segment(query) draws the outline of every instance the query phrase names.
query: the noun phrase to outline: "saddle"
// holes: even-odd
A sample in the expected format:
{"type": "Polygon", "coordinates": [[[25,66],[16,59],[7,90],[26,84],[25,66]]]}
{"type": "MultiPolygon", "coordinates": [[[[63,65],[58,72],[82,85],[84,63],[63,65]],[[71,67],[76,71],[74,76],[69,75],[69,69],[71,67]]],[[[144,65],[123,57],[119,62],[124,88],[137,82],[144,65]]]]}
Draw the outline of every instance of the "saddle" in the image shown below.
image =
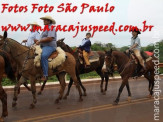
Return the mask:
{"type": "MultiPolygon", "coordinates": [[[[89,58],[89,62],[92,63],[98,61],[99,61],[99,54],[95,51],[90,51],[88,54],[89,58]]],[[[79,59],[81,64],[83,64],[85,62],[83,58],[83,54],[82,51],[78,52],[82,55],[78,56],[81,57],[79,59]]]]}
{"type": "Polygon", "coordinates": [[[54,51],[49,57],[48,59],[54,59],[58,56],[58,52],[56,51],[54,51]]]}
{"type": "MultiPolygon", "coordinates": [[[[59,66],[63,63],[65,62],[66,58],[67,57],[65,52],[59,47],[57,47],[55,52],[54,52],[49,56],[48,61],[49,61],[48,64],[50,69],[54,69],[59,66]]],[[[35,49],[35,53],[36,55],[34,59],[34,65],[37,67],[41,67],[41,62],[40,64],[42,50],[40,46],[36,46],[34,47],[35,49]]]]}

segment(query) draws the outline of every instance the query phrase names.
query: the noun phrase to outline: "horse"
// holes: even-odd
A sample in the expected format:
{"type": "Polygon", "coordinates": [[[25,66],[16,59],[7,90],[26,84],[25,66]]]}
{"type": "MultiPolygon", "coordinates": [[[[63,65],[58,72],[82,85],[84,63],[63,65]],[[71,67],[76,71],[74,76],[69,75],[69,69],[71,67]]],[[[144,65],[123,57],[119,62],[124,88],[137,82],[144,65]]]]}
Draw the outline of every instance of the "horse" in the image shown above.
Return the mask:
{"type": "MultiPolygon", "coordinates": [[[[106,94],[109,78],[109,73],[107,72],[103,72],[102,70],[104,63],[105,56],[105,52],[101,51],[97,51],[97,52],[99,56],[99,60],[95,62],[92,62],[90,68],[85,68],[85,65],[80,63],[79,57],[79,53],[78,51],[76,52],[66,44],[64,43],[64,39],[61,39],[57,41],[57,45],[62,48],[65,52],[69,52],[70,53],[75,57],[77,63],[77,67],[78,77],[77,75],[80,85],[84,92],[84,96],[88,95],[86,94],[86,90],[84,86],[83,86],[80,78],[79,75],[82,74],[88,73],[92,71],[96,71],[97,73],[101,78],[101,83],[100,85],[101,91],[104,95],[106,94]],[[103,89],[103,84],[105,78],[105,89],[103,89]]],[[[64,97],[65,100],[69,94],[70,90],[71,87],[73,83],[73,79],[71,77],[70,80],[68,87],[68,90],[65,96],[64,97]]]]}
{"type": "MultiPolygon", "coordinates": [[[[5,30],[2,41],[1,39],[0,41],[1,45],[2,45],[6,48],[8,48],[10,54],[16,62],[21,72],[21,77],[19,81],[16,85],[14,89],[14,95],[12,105],[12,107],[15,107],[17,105],[18,89],[19,89],[21,84],[24,82],[24,78],[25,78],[29,80],[31,84],[31,89],[32,95],[33,97],[31,105],[30,103],[30,108],[34,108],[36,103],[37,103],[36,94],[36,83],[35,85],[36,79],[40,78],[43,74],[41,68],[41,67],[36,68],[34,65],[34,56],[35,58],[34,50],[25,46],[22,45],[16,41],[10,38],[7,38],[7,33],[5,30]]],[[[66,52],[66,59],[64,63],[57,67],[57,70],[53,69],[49,69],[49,76],[57,75],[59,79],[60,83],[60,89],[58,98],[54,101],[57,103],[62,99],[65,88],[66,87],[65,78],[64,78],[66,73],[67,73],[71,76],[75,83],[77,89],[79,93],[79,101],[83,101],[82,96],[81,90],[76,76],[76,63],[75,59],[71,54],[66,52]]]]}
{"type": "Polygon", "coordinates": [[[118,51],[114,51],[111,49],[110,51],[106,51],[105,64],[106,62],[106,69],[110,69],[108,70],[114,72],[114,63],[117,64],[118,68],[118,72],[119,72],[122,79],[122,81],[121,85],[119,89],[118,95],[116,99],[113,103],[113,105],[117,105],[119,103],[120,97],[121,94],[125,85],[126,85],[128,92],[128,97],[131,98],[131,94],[129,85],[128,80],[131,77],[135,76],[135,70],[136,72],[136,73],[139,77],[143,75],[149,81],[149,85],[148,89],[150,93],[148,97],[151,98],[153,93],[154,81],[154,63],[151,61],[156,58],[154,57],[150,57],[149,60],[147,58],[146,65],[147,70],[142,72],[141,70],[142,68],[138,61],[138,60],[134,54],[131,54],[130,57],[128,56],[123,52],[118,51]]]}
{"type": "MultiPolygon", "coordinates": [[[[19,71],[18,66],[15,66],[15,72],[16,70],[15,75],[16,79],[18,82],[21,76],[21,74],[19,74],[19,71]]],[[[0,50],[7,52],[9,52],[8,48],[7,48],[2,45],[0,46],[0,50]]],[[[31,91],[31,89],[29,87],[27,82],[23,83],[23,84],[27,90],[31,91]]],[[[17,65],[15,61],[13,61],[14,65],[17,65]]],[[[18,93],[20,93],[20,89],[19,87],[18,93]]],[[[2,38],[4,37],[0,35],[0,38],[2,38]]]]}
{"type": "Polygon", "coordinates": [[[10,55],[5,52],[1,50],[0,51],[0,99],[2,103],[2,114],[0,118],[0,121],[4,121],[4,119],[7,115],[8,117],[7,102],[7,95],[2,86],[3,73],[4,75],[4,72],[11,81],[15,81],[16,78],[15,77],[14,65],[12,65],[12,60],[10,60],[10,55]]]}

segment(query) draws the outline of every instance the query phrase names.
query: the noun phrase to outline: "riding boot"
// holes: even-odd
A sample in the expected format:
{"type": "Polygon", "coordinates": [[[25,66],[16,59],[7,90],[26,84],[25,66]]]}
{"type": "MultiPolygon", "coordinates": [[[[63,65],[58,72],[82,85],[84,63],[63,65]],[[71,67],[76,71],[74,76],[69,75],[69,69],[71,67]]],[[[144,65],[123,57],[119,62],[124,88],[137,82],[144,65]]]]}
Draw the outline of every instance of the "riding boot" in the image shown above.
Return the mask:
{"type": "Polygon", "coordinates": [[[43,81],[47,81],[48,79],[48,77],[46,76],[44,76],[39,80],[43,81]]]}

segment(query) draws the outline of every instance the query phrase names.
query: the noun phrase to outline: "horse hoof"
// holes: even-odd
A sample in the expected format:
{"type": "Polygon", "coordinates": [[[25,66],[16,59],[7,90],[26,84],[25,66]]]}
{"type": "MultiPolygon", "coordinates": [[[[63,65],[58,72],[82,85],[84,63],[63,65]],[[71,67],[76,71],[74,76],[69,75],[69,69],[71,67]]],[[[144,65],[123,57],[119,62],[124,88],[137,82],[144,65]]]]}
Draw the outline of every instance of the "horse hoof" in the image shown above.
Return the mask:
{"type": "Polygon", "coordinates": [[[43,93],[40,91],[39,90],[38,95],[41,95],[43,93]]]}
{"type": "Polygon", "coordinates": [[[114,101],[112,105],[118,105],[118,102],[116,101],[114,101]]]}
{"type": "Polygon", "coordinates": [[[87,93],[85,91],[83,96],[87,96],[87,93]]]}
{"type": "Polygon", "coordinates": [[[106,92],[105,91],[101,94],[106,95],[106,92]]]}
{"type": "Polygon", "coordinates": [[[101,93],[105,92],[103,91],[105,90],[101,89],[101,93]]]}
{"type": "Polygon", "coordinates": [[[59,103],[59,99],[56,99],[55,102],[55,104],[58,104],[59,103]]]}
{"type": "Polygon", "coordinates": [[[66,100],[67,98],[67,96],[64,96],[63,99],[66,100]]]}
{"type": "Polygon", "coordinates": [[[84,100],[81,98],[80,97],[79,102],[82,102],[84,100]]]}
{"type": "Polygon", "coordinates": [[[12,107],[16,107],[17,103],[15,102],[13,102],[12,105],[12,107]]]}
{"type": "Polygon", "coordinates": [[[153,96],[149,94],[147,97],[147,98],[151,99],[152,97],[153,96]]]}
{"type": "Polygon", "coordinates": [[[129,98],[128,96],[128,102],[130,103],[132,101],[130,96],[129,98]]]}
{"type": "Polygon", "coordinates": [[[30,110],[31,109],[35,108],[35,104],[34,106],[33,102],[30,106],[30,110]]]}

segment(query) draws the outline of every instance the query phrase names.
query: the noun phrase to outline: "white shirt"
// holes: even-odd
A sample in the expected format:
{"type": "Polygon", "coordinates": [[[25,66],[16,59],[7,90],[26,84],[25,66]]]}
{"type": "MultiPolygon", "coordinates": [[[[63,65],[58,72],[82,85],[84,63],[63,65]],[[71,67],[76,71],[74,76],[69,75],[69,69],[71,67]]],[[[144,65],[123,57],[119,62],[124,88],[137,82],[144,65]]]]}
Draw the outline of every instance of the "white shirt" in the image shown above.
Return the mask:
{"type": "Polygon", "coordinates": [[[31,47],[34,43],[35,38],[36,40],[40,40],[40,36],[39,32],[35,31],[36,32],[30,32],[30,33],[27,40],[27,46],[30,47],[31,47]]]}
{"type": "Polygon", "coordinates": [[[139,37],[133,38],[132,36],[131,41],[131,46],[135,45],[133,44],[137,44],[137,46],[133,49],[137,49],[140,50],[141,48],[140,38],[139,37]]]}

